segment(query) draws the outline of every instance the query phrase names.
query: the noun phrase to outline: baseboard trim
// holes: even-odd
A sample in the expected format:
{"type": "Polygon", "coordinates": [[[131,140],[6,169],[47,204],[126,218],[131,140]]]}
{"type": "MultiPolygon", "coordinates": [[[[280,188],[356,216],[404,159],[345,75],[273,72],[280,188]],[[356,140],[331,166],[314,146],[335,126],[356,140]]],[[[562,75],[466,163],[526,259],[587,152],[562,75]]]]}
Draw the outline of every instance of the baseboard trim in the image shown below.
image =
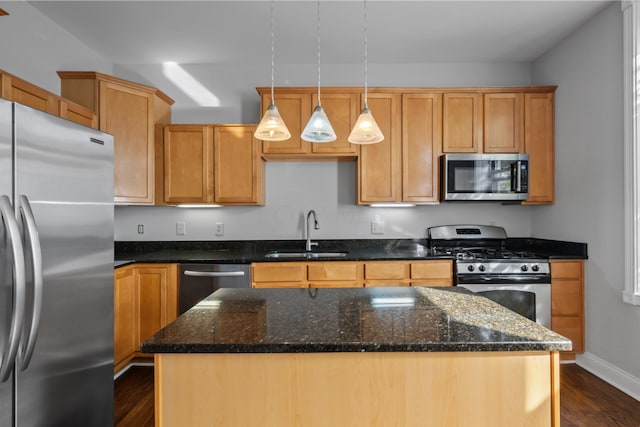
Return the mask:
{"type": "Polygon", "coordinates": [[[640,379],[625,371],[594,355],[589,352],[577,355],[576,362],[578,365],[637,400],[640,401],[640,379]]]}

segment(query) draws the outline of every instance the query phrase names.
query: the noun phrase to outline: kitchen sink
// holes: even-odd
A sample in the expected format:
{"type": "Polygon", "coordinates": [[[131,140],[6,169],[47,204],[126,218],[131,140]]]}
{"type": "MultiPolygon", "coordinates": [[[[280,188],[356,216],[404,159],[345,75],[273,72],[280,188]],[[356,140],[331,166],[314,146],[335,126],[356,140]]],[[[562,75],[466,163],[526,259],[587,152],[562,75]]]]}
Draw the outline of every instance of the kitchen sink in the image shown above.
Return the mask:
{"type": "Polygon", "coordinates": [[[348,252],[339,252],[341,251],[333,252],[284,252],[274,251],[266,254],[265,257],[268,258],[300,258],[304,259],[327,258],[334,258],[345,257],[348,252]]]}

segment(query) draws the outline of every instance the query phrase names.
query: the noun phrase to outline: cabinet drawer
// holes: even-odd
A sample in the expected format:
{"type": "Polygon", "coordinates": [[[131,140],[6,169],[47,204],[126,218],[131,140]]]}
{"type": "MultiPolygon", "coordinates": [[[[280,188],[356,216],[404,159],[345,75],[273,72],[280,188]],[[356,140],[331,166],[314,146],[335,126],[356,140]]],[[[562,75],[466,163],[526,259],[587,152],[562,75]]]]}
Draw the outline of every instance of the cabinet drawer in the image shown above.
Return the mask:
{"type": "Polygon", "coordinates": [[[364,284],[360,281],[321,281],[317,282],[308,283],[310,288],[362,288],[364,284]]]}
{"type": "Polygon", "coordinates": [[[551,273],[552,279],[581,279],[583,275],[583,263],[579,261],[572,262],[551,262],[551,273]]]}
{"type": "Polygon", "coordinates": [[[297,281],[291,282],[277,282],[253,282],[252,285],[253,288],[307,288],[308,286],[306,282],[301,282],[297,281]]]}
{"type": "Polygon", "coordinates": [[[254,282],[285,282],[306,281],[306,263],[275,263],[273,264],[254,264],[252,271],[252,278],[254,282]]]}
{"type": "Polygon", "coordinates": [[[581,316],[552,316],[552,330],[570,339],[573,345],[571,351],[575,353],[584,353],[584,335],[583,322],[581,316]]]}
{"type": "Polygon", "coordinates": [[[578,280],[561,280],[552,283],[552,315],[580,315],[583,311],[582,281],[578,280]]]}
{"type": "Polygon", "coordinates": [[[308,277],[309,281],[355,281],[360,279],[361,275],[359,272],[359,264],[348,262],[333,262],[329,263],[319,262],[308,263],[308,277]]]}
{"type": "Polygon", "coordinates": [[[430,261],[414,263],[411,263],[410,268],[411,279],[444,279],[451,280],[453,271],[452,268],[452,262],[447,260],[448,261],[430,261]]]}
{"type": "Polygon", "coordinates": [[[409,263],[400,262],[367,262],[364,267],[364,278],[370,280],[391,280],[395,279],[400,280],[408,278],[409,263]]]}

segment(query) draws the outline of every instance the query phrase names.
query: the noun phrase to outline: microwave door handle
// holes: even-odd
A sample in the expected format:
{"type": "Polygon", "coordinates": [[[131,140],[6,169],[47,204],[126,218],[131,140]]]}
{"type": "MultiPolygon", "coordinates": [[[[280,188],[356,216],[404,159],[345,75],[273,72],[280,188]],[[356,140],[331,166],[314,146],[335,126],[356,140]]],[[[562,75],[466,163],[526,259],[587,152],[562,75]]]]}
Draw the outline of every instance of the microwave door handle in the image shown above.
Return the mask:
{"type": "Polygon", "coordinates": [[[517,165],[517,161],[516,163],[511,163],[511,169],[510,167],[511,176],[511,180],[510,191],[512,192],[516,192],[517,190],[518,182],[517,184],[518,178],[517,165]]]}
{"type": "Polygon", "coordinates": [[[517,160],[516,165],[517,170],[516,175],[516,191],[518,192],[522,192],[522,168],[521,170],[522,162],[517,160]]]}

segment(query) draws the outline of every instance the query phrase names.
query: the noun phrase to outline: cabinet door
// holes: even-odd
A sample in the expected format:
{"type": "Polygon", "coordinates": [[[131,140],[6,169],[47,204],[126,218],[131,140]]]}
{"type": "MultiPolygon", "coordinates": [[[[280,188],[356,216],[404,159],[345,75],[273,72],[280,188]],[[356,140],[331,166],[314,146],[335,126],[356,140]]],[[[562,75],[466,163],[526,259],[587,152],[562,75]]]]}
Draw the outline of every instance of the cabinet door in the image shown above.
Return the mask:
{"type": "Polygon", "coordinates": [[[166,264],[152,265],[148,264],[136,267],[136,278],[138,297],[139,324],[138,329],[138,348],[143,341],[177,318],[177,264],[166,264]]]}
{"type": "Polygon", "coordinates": [[[518,153],[522,152],[524,134],[523,97],[523,93],[488,93],[484,95],[484,126],[483,151],[487,153],[518,153]]]}
{"type": "Polygon", "coordinates": [[[60,112],[55,95],[37,86],[10,74],[0,70],[0,97],[26,105],[32,108],[56,115],[60,112]]]}
{"type": "Polygon", "coordinates": [[[400,135],[401,117],[400,94],[393,94],[376,93],[368,95],[368,105],[384,136],[384,140],[378,144],[364,145],[360,148],[360,155],[358,159],[358,169],[357,176],[358,182],[357,192],[358,204],[368,204],[380,202],[396,202],[401,200],[401,146],[400,135]]]}
{"type": "Polygon", "coordinates": [[[164,127],[164,203],[213,203],[213,141],[211,127],[199,125],[170,125],[164,127]]]}
{"type": "Polygon", "coordinates": [[[135,271],[134,267],[123,267],[116,270],[114,276],[114,365],[117,365],[133,354],[137,349],[137,301],[135,271]]]}
{"type": "Polygon", "coordinates": [[[524,204],[552,204],[554,200],[554,184],[555,180],[554,163],[554,93],[527,93],[524,98],[524,124],[525,128],[524,139],[524,150],[529,156],[529,198],[524,204]]]}
{"type": "Polygon", "coordinates": [[[307,264],[296,262],[276,262],[272,263],[256,263],[252,264],[252,287],[259,288],[273,288],[308,287],[307,278],[307,264]]]}
{"type": "Polygon", "coordinates": [[[310,262],[308,265],[308,280],[311,288],[330,287],[363,287],[363,282],[362,278],[363,274],[363,268],[362,263],[348,262],[310,262]]]}
{"type": "MultiPolygon", "coordinates": [[[[311,143],[311,150],[313,154],[342,155],[349,155],[356,156],[358,153],[358,146],[350,143],[347,138],[351,132],[359,114],[359,94],[355,93],[327,93],[321,95],[322,106],[337,136],[337,140],[329,143],[311,143]]],[[[317,103],[317,94],[312,94],[312,104],[314,108],[317,103]]]]}
{"type": "Polygon", "coordinates": [[[482,94],[474,93],[444,93],[443,98],[443,153],[478,153],[482,152],[483,123],[482,118],[482,94]]]}
{"type": "Polygon", "coordinates": [[[253,137],[255,126],[249,125],[231,125],[227,126],[214,126],[214,166],[215,175],[214,184],[215,188],[214,195],[216,203],[231,205],[259,205],[264,204],[264,162],[260,156],[261,142],[253,137]]]}
{"type": "Polygon", "coordinates": [[[572,340],[573,350],[561,356],[564,360],[573,358],[575,353],[584,353],[584,289],[583,260],[551,260],[551,266],[552,293],[551,298],[552,329],[572,340]]]}
{"type": "Polygon", "coordinates": [[[127,202],[152,204],[154,192],[154,149],[153,96],[148,93],[109,82],[101,81],[99,86],[100,108],[100,130],[112,134],[114,138],[114,201],[119,202],[127,202]]]}
{"type": "Polygon", "coordinates": [[[401,261],[373,261],[364,263],[364,271],[365,287],[377,286],[409,286],[410,268],[409,262],[401,261]]]}
{"type": "Polygon", "coordinates": [[[453,265],[451,260],[428,260],[426,261],[415,261],[410,263],[410,268],[411,286],[453,286],[453,265]]]}
{"type": "Polygon", "coordinates": [[[441,105],[442,94],[402,94],[402,201],[420,203],[438,203],[438,160],[442,140],[441,117],[442,112],[441,105]]]}
{"type": "MultiPolygon", "coordinates": [[[[310,144],[301,138],[301,133],[305,126],[311,115],[311,99],[310,94],[275,94],[275,102],[279,112],[287,127],[291,134],[291,138],[285,141],[263,142],[263,154],[304,154],[309,153],[311,149],[310,144]]],[[[270,94],[263,94],[262,101],[261,118],[270,104],[271,98],[270,94]]]]}

